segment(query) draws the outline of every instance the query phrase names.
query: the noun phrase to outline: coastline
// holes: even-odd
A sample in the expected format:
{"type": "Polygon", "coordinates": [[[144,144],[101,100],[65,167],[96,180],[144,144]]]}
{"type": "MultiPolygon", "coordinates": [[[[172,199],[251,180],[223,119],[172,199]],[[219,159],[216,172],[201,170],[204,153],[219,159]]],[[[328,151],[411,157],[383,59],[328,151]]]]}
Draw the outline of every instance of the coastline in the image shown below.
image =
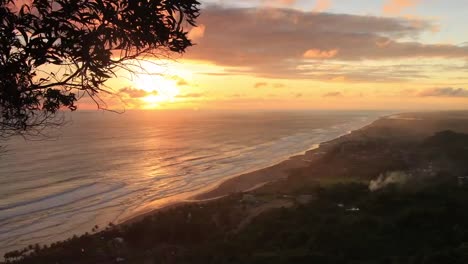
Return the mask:
{"type": "MultiPolygon", "coordinates": [[[[394,124],[394,126],[408,127],[412,127],[414,122],[428,123],[430,125],[415,134],[410,134],[417,137],[428,136],[436,131],[440,124],[433,124],[434,117],[442,113],[439,111],[429,112],[401,112],[383,115],[376,118],[370,122],[357,129],[348,132],[330,140],[314,144],[312,147],[305,151],[294,154],[281,161],[274,163],[269,166],[229,177],[224,178],[204,188],[187,193],[183,193],[162,201],[156,201],[157,206],[149,206],[148,210],[137,212],[133,215],[117,223],[117,225],[125,225],[137,222],[142,219],[155,213],[192,203],[205,203],[225,197],[236,193],[251,192],[267,184],[286,179],[289,175],[290,171],[296,169],[304,169],[322,158],[322,155],[326,153],[335,146],[345,141],[352,140],[357,140],[368,135],[381,133],[380,128],[387,129],[389,122],[394,124]]],[[[458,111],[446,111],[442,115],[452,115],[460,112],[458,111]]]]}
{"type": "Polygon", "coordinates": [[[157,201],[153,204],[148,205],[147,211],[143,209],[131,216],[121,220],[117,225],[128,225],[137,222],[150,215],[177,207],[192,203],[198,204],[205,203],[225,197],[231,194],[237,193],[250,192],[262,187],[266,184],[286,179],[292,170],[299,169],[303,169],[320,157],[329,148],[330,144],[341,141],[358,132],[364,130],[376,122],[382,119],[386,119],[396,114],[381,116],[361,127],[348,132],[330,140],[314,144],[313,146],[306,150],[292,155],[278,162],[274,162],[270,165],[266,167],[224,178],[206,187],[187,193],[182,193],[161,201],[157,201]]]}
{"type": "Polygon", "coordinates": [[[220,199],[234,193],[249,192],[262,187],[268,183],[287,178],[289,170],[302,168],[309,164],[308,160],[303,159],[321,147],[316,143],[314,147],[300,154],[293,155],[285,160],[263,168],[225,178],[201,189],[192,192],[179,194],[162,201],[156,201],[154,205],[149,205],[149,210],[142,210],[129,217],[122,220],[116,225],[126,225],[134,223],[146,217],[155,213],[164,211],[176,207],[192,203],[200,204],[220,199]]]}
{"type": "MultiPolygon", "coordinates": [[[[317,125],[312,125],[319,127],[317,131],[313,129],[309,135],[303,131],[289,130],[286,140],[292,135],[293,143],[282,144],[261,155],[249,155],[250,160],[244,160],[248,163],[257,164],[253,166],[239,163],[239,165],[229,166],[233,170],[219,170],[217,174],[213,174],[211,179],[206,180],[191,190],[188,187],[185,191],[177,190],[169,194],[160,195],[157,188],[150,188],[149,197],[159,197],[142,200],[134,199],[130,207],[125,204],[106,207],[86,211],[82,214],[76,214],[73,210],[67,211],[80,217],[69,220],[56,217],[57,221],[50,225],[51,231],[41,231],[46,229],[39,229],[40,234],[38,240],[33,234],[37,225],[27,226],[28,230],[18,228],[16,233],[14,228],[9,229],[3,228],[9,231],[4,234],[9,240],[4,239],[0,254],[13,250],[35,244],[46,246],[59,241],[63,241],[75,235],[82,235],[88,233],[94,234],[93,228],[98,225],[101,230],[110,224],[117,225],[138,221],[146,216],[165,209],[189,203],[203,202],[208,199],[215,198],[238,192],[251,191],[261,187],[268,182],[287,177],[287,172],[281,172],[273,177],[269,177],[264,171],[262,177],[257,176],[253,179],[244,180],[251,174],[275,166],[284,162],[290,163],[290,159],[296,156],[300,156],[318,147],[318,142],[325,142],[346,134],[367,124],[374,121],[382,113],[373,113],[357,118],[353,115],[349,118],[343,119],[343,122],[330,122],[329,129],[322,129],[317,125]],[[91,218],[87,221],[81,221],[88,216],[88,211],[91,218]],[[299,141],[294,137],[297,132],[299,136],[299,141]],[[239,181],[238,177],[245,178],[239,181]],[[75,221],[79,222],[74,227],[75,221]],[[9,235],[10,231],[14,235],[9,235]],[[338,125],[336,128],[331,126],[338,125]]],[[[97,184],[95,189],[98,196],[106,197],[104,191],[115,187],[102,185],[102,190],[97,184]]],[[[306,162],[301,162],[297,167],[306,166],[306,162]]],[[[101,201],[96,201],[96,207],[100,206],[101,201]]],[[[262,133],[253,132],[262,138],[262,133]]],[[[137,170],[132,170],[137,174],[137,170]]],[[[252,145],[244,147],[252,147],[252,145]]],[[[119,182],[116,186],[120,186],[119,182]]]]}
{"type": "MultiPolygon", "coordinates": [[[[466,146],[468,139],[468,122],[459,122],[468,119],[468,112],[441,113],[430,113],[404,114],[383,116],[369,124],[331,140],[325,141],[319,146],[269,167],[222,181],[196,193],[185,193],[186,199],[173,198],[163,206],[103,229],[37,248],[29,256],[30,249],[11,252],[9,259],[16,258],[16,254],[23,254],[25,264],[71,261],[70,263],[113,263],[117,262],[140,263],[151,263],[156,260],[160,263],[206,263],[206,256],[221,259],[243,256],[263,257],[266,252],[271,252],[285,246],[282,256],[290,256],[291,249],[303,252],[302,243],[288,243],[300,233],[314,226],[319,233],[325,229],[330,229],[320,241],[334,245],[327,233],[344,229],[353,230],[359,247],[362,224],[354,228],[349,228],[349,214],[359,214],[359,207],[367,215],[368,210],[374,210],[375,216],[388,219],[386,214],[382,216],[381,194],[377,206],[369,206],[369,202],[376,203],[368,184],[384,172],[411,171],[423,173],[413,179],[421,184],[410,184],[405,188],[391,188],[387,190],[407,192],[414,198],[414,191],[428,190],[427,194],[435,194],[433,186],[449,187],[466,193],[465,189],[460,189],[460,176],[466,169],[466,158],[451,158],[452,169],[448,171],[444,165],[448,156],[438,154],[442,152],[449,154],[456,150],[464,157],[468,157],[466,146]],[[419,161],[427,156],[431,157],[430,169],[442,176],[440,180],[427,181],[428,163],[419,161]],[[337,216],[345,226],[338,228],[328,221],[330,216],[337,216]],[[266,239],[275,243],[268,246],[264,249],[259,247],[266,239]],[[309,221],[308,217],[315,214],[323,219],[309,221]],[[288,168],[298,167],[288,175],[288,168]],[[275,177],[271,177],[270,172],[276,172],[275,177]],[[269,181],[261,181],[267,176],[269,181]]],[[[402,202],[389,197],[386,189],[382,194],[399,208],[402,202]]],[[[312,232],[308,236],[315,241],[318,233],[312,232]]],[[[340,245],[331,251],[332,254],[344,246],[340,245]]],[[[317,251],[308,251],[303,254],[313,253],[317,251]]],[[[406,216],[408,211],[400,210],[406,216]]],[[[435,201],[440,201],[439,195],[435,201]]]]}

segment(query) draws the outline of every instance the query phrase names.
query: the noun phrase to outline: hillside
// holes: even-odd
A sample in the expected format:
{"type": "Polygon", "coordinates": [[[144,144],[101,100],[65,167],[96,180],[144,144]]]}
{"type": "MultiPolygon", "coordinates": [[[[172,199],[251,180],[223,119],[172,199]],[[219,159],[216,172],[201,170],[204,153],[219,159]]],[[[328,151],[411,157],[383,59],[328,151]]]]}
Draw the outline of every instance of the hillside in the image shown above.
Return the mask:
{"type": "Polygon", "coordinates": [[[307,166],[292,170],[286,179],[274,181],[249,192],[237,192],[222,198],[204,202],[186,203],[149,214],[144,219],[126,224],[101,228],[97,227],[93,232],[45,247],[31,247],[23,251],[23,258],[19,252],[8,253],[7,260],[16,263],[312,263],[468,263],[468,158],[468,115],[460,113],[430,114],[426,113],[380,119],[372,125],[322,145],[317,149],[306,154],[310,159],[307,166]]]}

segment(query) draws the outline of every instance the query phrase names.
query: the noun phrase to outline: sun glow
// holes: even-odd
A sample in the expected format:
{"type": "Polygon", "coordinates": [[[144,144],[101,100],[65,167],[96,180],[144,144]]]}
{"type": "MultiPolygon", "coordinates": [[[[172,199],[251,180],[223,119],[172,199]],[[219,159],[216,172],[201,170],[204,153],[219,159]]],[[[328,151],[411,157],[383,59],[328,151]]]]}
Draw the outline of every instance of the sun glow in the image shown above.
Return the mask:
{"type": "Polygon", "coordinates": [[[153,74],[137,74],[133,81],[135,88],[145,91],[147,94],[139,99],[143,102],[142,108],[149,109],[161,107],[160,106],[162,103],[173,102],[180,91],[178,89],[176,80],[169,79],[165,76],[153,74]]]}

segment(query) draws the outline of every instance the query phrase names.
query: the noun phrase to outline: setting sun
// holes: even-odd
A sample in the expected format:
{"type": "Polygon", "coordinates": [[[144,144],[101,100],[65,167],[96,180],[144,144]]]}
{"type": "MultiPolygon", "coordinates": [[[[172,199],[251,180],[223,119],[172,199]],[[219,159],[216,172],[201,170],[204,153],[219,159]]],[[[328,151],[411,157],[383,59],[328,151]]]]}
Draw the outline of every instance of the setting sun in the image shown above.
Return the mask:
{"type": "Polygon", "coordinates": [[[140,98],[143,104],[140,108],[150,109],[159,107],[160,103],[167,102],[172,102],[179,93],[177,86],[176,80],[168,79],[164,76],[151,74],[137,74],[135,79],[133,81],[135,88],[145,91],[147,94],[140,98]]]}

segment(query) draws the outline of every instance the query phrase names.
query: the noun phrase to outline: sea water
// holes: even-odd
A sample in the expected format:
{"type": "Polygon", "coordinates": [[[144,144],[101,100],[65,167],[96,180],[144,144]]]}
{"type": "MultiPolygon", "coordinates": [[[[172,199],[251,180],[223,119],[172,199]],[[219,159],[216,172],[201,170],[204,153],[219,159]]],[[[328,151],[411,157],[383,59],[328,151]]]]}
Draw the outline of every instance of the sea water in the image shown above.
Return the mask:
{"type": "Polygon", "coordinates": [[[60,130],[47,132],[45,137],[28,139],[14,138],[0,142],[4,151],[0,156],[0,253],[37,243],[45,244],[60,240],[89,231],[96,225],[103,227],[110,222],[117,223],[139,212],[150,205],[184,193],[196,191],[232,176],[268,166],[285,159],[289,156],[308,150],[316,144],[332,139],[368,124],[385,113],[380,112],[298,111],[290,112],[272,111],[240,112],[198,111],[133,111],[122,114],[92,111],[80,111],[66,115],[67,122],[60,130]]]}

